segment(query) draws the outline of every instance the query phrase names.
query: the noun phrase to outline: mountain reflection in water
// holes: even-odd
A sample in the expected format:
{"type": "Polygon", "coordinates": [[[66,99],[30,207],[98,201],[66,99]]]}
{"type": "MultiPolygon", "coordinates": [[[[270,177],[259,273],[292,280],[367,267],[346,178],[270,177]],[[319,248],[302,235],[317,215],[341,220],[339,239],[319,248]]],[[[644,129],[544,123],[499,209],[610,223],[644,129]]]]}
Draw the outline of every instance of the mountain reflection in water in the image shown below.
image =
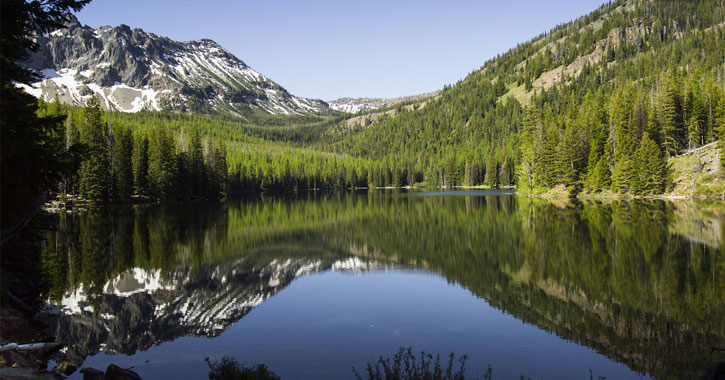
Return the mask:
{"type": "MultiPolygon", "coordinates": [[[[78,363],[97,353],[132,355],[185,336],[216,337],[297,278],[329,270],[355,272],[408,269],[433,273],[467,289],[493,307],[528,324],[594,350],[636,372],[664,379],[696,378],[725,357],[722,352],[709,353],[712,346],[725,346],[725,252],[723,240],[725,207],[721,202],[618,201],[605,203],[589,202],[561,205],[499,193],[421,196],[409,193],[373,192],[365,193],[337,193],[228,202],[224,205],[201,203],[184,205],[101,208],[63,216],[55,230],[46,233],[43,251],[44,278],[49,280],[47,298],[59,305],[61,311],[57,319],[57,340],[70,343],[64,358],[78,363]]],[[[345,363],[347,368],[365,363],[345,363]]],[[[514,366],[525,358],[510,361],[514,366]]]]}

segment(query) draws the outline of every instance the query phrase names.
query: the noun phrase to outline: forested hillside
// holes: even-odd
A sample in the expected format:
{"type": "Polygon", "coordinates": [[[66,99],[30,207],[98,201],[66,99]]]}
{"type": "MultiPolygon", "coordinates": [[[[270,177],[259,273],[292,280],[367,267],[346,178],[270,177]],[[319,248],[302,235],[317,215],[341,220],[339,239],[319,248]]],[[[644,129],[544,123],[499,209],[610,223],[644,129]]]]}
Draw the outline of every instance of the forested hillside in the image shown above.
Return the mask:
{"type": "Polygon", "coordinates": [[[445,88],[439,97],[421,109],[382,120],[369,127],[345,131],[349,136],[335,145],[336,151],[371,157],[391,166],[393,171],[411,169],[430,184],[451,185],[517,185],[521,191],[536,192],[561,183],[573,190],[643,193],[661,193],[668,188],[667,158],[714,141],[723,134],[723,81],[725,8],[720,0],[686,1],[620,1],[605,5],[585,17],[560,26],[489,61],[455,86],[445,88]]]}
{"type": "Polygon", "coordinates": [[[63,104],[57,100],[50,102],[39,99],[38,117],[59,117],[64,119],[64,140],[66,146],[83,152],[75,171],[62,176],[58,191],[63,193],[77,195],[86,200],[99,201],[128,201],[133,195],[160,200],[183,200],[199,198],[214,198],[260,191],[276,192],[306,189],[356,187],[367,186],[367,173],[372,160],[322,151],[308,147],[311,141],[316,140],[322,131],[337,120],[308,115],[295,117],[260,114],[254,114],[244,120],[235,117],[146,112],[132,114],[102,110],[98,98],[92,97],[83,108],[63,104]]]}
{"type": "MultiPolygon", "coordinates": [[[[489,61],[456,85],[445,87],[439,94],[353,115],[339,116],[245,114],[244,118],[221,114],[206,115],[143,111],[135,114],[101,111],[96,100],[82,108],[40,100],[40,116],[65,115],[65,148],[86,150],[74,174],[64,176],[60,190],[95,200],[123,200],[134,194],[161,199],[204,198],[261,191],[292,191],[304,189],[426,185],[447,187],[464,185],[517,186],[521,193],[538,193],[563,184],[571,193],[598,193],[663,194],[674,186],[668,159],[721,139],[725,131],[725,96],[723,90],[725,8],[720,0],[685,1],[628,1],[610,3],[579,19],[557,27],[489,61]]],[[[722,182],[721,173],[713,178],[722,182]]]]}

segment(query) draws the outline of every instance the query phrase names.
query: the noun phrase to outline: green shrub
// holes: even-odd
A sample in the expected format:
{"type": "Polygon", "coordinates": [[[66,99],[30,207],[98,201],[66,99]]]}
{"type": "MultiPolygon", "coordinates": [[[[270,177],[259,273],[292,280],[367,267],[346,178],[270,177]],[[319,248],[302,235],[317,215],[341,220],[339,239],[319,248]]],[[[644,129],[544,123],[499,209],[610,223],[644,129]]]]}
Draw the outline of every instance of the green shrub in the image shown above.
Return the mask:
{"type": "Polygon", "coordinates": [[[264,364],[259,364],[253,367],[249,368],[239,364],[234,358],[224,356],[221,361],[212,363],[208,358],[205,359],[210,369],[209,376],[208,374],[209,380],[281,380],[279,376],[272,371],[264,364]]]}
{"type": "MultiPolygon", "coordinates": [[[[417,358],[413,353],[410,347],[407,348],[401,347],[398,352],[391,358],[383,358],[381,355],[375,363],[368,363],[362,376],[354,367],[352,370],[356,380],[465,380],[465,362],[468,356],[464,355],[456,360],[454,353],[449,354],[446,366],[442,366],[440,355],[432,356],[434,355],[422,351],[417,358]],[[454,370],[454,362],[458,362],[459,366],[458,370],[454,370]]],[[[483,379],[492,379],[491,374],[491,366],[483,379]]]]}

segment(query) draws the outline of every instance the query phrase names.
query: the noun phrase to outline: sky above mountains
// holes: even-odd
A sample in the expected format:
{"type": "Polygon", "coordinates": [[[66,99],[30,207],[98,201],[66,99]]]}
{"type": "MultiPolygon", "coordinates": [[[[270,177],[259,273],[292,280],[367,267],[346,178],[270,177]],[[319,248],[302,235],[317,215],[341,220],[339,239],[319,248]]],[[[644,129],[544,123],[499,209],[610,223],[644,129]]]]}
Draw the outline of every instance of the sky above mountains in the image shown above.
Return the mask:
{"type": "Polygon", "coordinates": [[[94,0],[77,14],[80,22],[95,28],[105,25],[116,26],[122,24],[181,41],[211,38],[257,71],[277,82],[295,95],[330,100],[342,97],[391,97],[416,94],[438,90],[447,84],[453,84],[481,66],[485,61],[560,24],[589,13],[601,5],[603,0],[559,0],[549,1],[519,0],[497,1],[372,0],[355,2],[341,0],[311,1],[273,0],[266,1],[110,0],[94,0]]]}

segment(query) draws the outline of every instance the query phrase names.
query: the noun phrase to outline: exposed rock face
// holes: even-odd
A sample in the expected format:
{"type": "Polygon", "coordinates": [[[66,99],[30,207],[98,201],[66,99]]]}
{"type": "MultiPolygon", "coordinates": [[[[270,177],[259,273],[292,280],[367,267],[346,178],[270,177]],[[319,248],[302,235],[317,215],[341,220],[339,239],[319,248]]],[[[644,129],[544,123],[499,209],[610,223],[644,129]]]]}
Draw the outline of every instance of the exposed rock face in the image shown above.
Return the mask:
{"type": "Polygon", "coordinates": [[[350,113],[355,113],[366,110],[371,110],[391,106],[402,102],[406,102],[423,99],[436,96],[438,91],[418,95],[398,97],[394,98],[351,98],[347,97],[341,98],[328,102],[330,107],[335,110],[350,113]]]}
{"type": "MultiPolygon", "coordinates": [[[[686,152],[678,156],[672,158],[667,162],[670,165],[674,188],[671,190],[670,195],[675,196],[710,196],[721,197],[725,196],[723,190],[724,186],[724,178],[720,164],[720,154],[719,142],[714,142],[707,145],[686,152]]],[[[686,220],[693,226],[692,221],[686,220]]]]}
{"type": "Polygon", "coordinates": [[[250,68],[242,61],[211,40],[179,42],[124,25],[113,27],[106,26],[96,29],[81,25],[73,15],[67,27],[37,38],[41,49],[28,60],[27,65],[42,72],[46,79],[32,86],[23,86],[29,93],[51,99],[57,95],[61,101],[80,104],[93,94],[100,97],[105,108],[134,113],[143,109],[166,109],[188,112],[222,112],[236,114],[250,110],[258,110],[278,114],[328,113],[329,108],[326,102],[293,96],[279,85],[250,68]]]}

